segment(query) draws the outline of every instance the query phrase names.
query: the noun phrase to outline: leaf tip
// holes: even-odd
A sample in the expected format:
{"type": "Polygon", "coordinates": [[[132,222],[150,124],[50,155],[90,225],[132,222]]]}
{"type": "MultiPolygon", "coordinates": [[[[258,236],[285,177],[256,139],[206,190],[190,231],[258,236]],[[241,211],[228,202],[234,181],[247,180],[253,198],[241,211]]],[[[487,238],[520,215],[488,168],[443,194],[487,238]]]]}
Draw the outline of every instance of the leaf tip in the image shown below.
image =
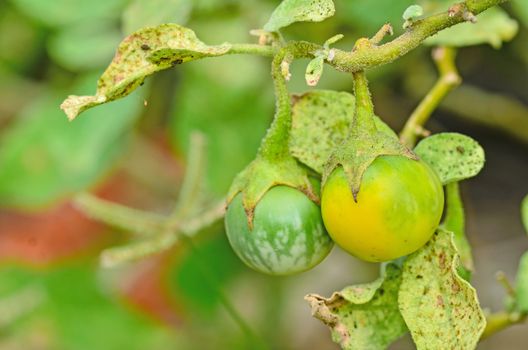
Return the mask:
{"type": "Polygon", "coordinates": [[[70,95],[63,102],[60,107],[65,113],[69,121],[74,120],[80,113],[89,108],[103,103],[106,101],[106,97],[101,95],[91,96],[82,96],[70,95]]]}

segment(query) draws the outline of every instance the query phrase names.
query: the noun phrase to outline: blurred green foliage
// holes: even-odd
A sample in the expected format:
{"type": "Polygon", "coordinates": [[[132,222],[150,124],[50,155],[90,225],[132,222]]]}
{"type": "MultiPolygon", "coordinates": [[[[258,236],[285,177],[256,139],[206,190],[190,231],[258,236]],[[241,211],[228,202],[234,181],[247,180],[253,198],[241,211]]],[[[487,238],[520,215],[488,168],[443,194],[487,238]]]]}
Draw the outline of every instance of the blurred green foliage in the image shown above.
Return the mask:
{"type": "MultiPolygon", "coordinates": [[[[209,44],[228,42],[257,42],[248,32],[264,25],[279,0],[172,0],[168,1],[124,0],[8,0],[0,3],[0,34],[0,58],[0,208],[11,211],[43,211],[69,199],[72,194],[100,184],[127,159],[133,134],[138,133],[156,142],[169,144],[172,157],[178,160],[186,153],[191,132],[198,129],[206,135],[208,143],[207,187],[210,195],[219,198],[224,195],[235,174],[251,161],[273,115],[274,105],[268,59],[257,57],[225,57],[191,63],[153,77],[133,95],[86,112],[70,124],[58,106],[68,94],[93,94],[96,81],[112,58],[117,45],[126,35],[142,26],[168,22],[183,24],[194,30],[200,39],[209,44]]],[[[0,261],[0,300],[27,286],[37,285],[47,298],[36,309],[0,331],[0,346],[16,344],[8,349],[33,349],[36,340],[45,349],[197,349],[193,341],[203,336],[213,344],[217,341],[231,349],[248,347],[233,323],[226,323],[220,308],[221,296],[206,275],[210,273],[221,288],[227,289],[244,276],[256,277],[237,260],[217,226],[215,234],[199,242],[199,254],[186,249],[180,261],[172,263],[166,277],[171,293],[184,305],[189,325],[176,330],[152,321],[126,305],[115,288],[118,281],[101,282],[101,273],[92,261],[76,259],[37,269],[0,261]],[[211,268],[209,272],[203,271],[203,264],[211,268]]],[[[392,22],[396,34],[402,32],[402,11],[415,2],[408,0],[338,0],[336,4],[336,16],[322,23],[297,23],[283,30],[286,37],[322,43],[338,32],[346,35],[335,47],[349,48],[358,36],[370,36],[386,22],[392,22]]],[[[420,49],[393,65],[373,72],[374,85],[379,84],[381,96],[388,97],[377,106],[400,116],[406,113],[405,106],[416,101],[406,94],[400,83],[409,72],[428,71],[429,50],[420,49]],[[397,108],[390,101],[399,97],[397,108]]],[[[513,41],[497,61],[527,70],[528,64],[528,8],[526,0],[515,0],[504,9],[525,24],[520,35],[525,41],[513,41]]],[[[351,78],[326,69],[319,87],[351,91],[351,78]]],[[[303,78],[306,61],[293,64],[292,92],[308,91],[303,78]]],[[[437,10],[438,2],[422,0],[426,15],[437,10]]],[[[263,290],[271,283],[268,278],[258,277],[254,288],[263,290]]],[[[482,61],[467,60],[468,72],[482,61]]],[[[268,332],[279,338],[281,332],[272,326],[268,332]]],[[[157,178],[146,165],[143,170],[151,178],[157,178]]],[[[518,84],[523,84],[523,74],[514,74],[518,84]]],[[[496,81],[497,88],[516,81],[496,81]]],[[[270,314],[275,318],[281,310],[271,310],[270,314]]],[[[273,322],[257,320],[256,325],[273,322]]],[[[428,87],[424,85],[418,93],[424,93],[428,87]]],[[[524,90],[518,97],[528,98],[524,90]]]]}
{"type": "Polygon", "coordinates": [[[29,316],[23,317],[11,324],[7,330],[6,336],[0,338],[0,346],[6,346],[10,343],[19,343],[21,349],[43,348],[48,349],[77,349],[82,350],[101,349],[116,350],[125,348],[141,350],[146,349],[166,349],[178,342],[169,332],[157,326],[150,320],[136,311],[132,310],[121,301],[115,299],[104,287],[92,263],[88,261],[80,261],[45,271],[35,271],[27,268],[12,266],[0,267],[0,299],[13,294],[25,287],[39,288],[43,293],[43,300],[29,316]],[[30,335],[40,335],[41,338],[34,338],[30,335]],[[132,333],[134,337],[132,342],[130,337],[132,333]]]}

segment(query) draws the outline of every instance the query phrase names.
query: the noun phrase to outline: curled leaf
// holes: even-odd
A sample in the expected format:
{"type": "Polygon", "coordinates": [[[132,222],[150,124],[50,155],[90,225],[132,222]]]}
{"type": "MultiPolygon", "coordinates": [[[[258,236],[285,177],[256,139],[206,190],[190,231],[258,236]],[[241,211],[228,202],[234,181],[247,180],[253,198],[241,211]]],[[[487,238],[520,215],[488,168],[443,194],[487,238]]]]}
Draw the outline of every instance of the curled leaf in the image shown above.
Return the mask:
{"type": "Polygon", "coordinates": [[[405,10],[402,16],[403,19],[407,21],[410,20],[412,20],[423,15],[423,9],[421,6],[417,5],[411,5],[405,10]]]}
{"type": "Polygon", "coordinates": [[[111,63],[98,81],[96,94],[92,96],[69,96],[61,106],[70,120],[74,119],[78,114],[89,108],[124,97],[141,85],[146,77],[161,70],[167,69],[182,63],[206,57],[219,56],[228,52],[231,44],[224,44],[216,46],[209,46],[200,41],[192,30],[175,24],[164,24],[154,27],[147,27],[132,34],[123,40],[119,46],[114,58],[111,63]]]}
{"type": "Polygon", "coordinates": [[[396,264],[387,264],[384,275],[373,282],[346,287],[341,292],[336,292],[328,299],[315,294],[309,294],[304,298],[310,303],[313,315],[331,328],[333,340],[341,345],[343,349],[352,349],[379,350],[386,349],[387,346],[407,332],[407,328],[398,308],[398,289],[401,282],[401,270],[396,264]]]}
{"type": "Polygon", "coordinates": [[[475,289],[457,274],[458,258],[451,231],[438,230],[424,247],[409,256],[403,264],[402,282],[400,288],[398,300],[401,313],[411,333],[413,339],[418,349],[474,349],[486,325],[486,320],[480,306],[475,289]]]}
{"type": "Polygon", "coordinates": [[[413,151],[432,167],[438,175],[443,184],[446,184],[455,181],[460,181],[477,175],[484,166],[485,158],[484,150],[476,141],[469,137],[458,133],[440,133],[426,138],[419,143],[413,151]]]}
{"type": "Polygon", "coordinates": [[[322,76],[324,64],[324,56],[317,56],[317,57],[310,61],[308,65],[307,66],[305,76],[306,83],[310,86],[316,86],[322,76]]]}
{"type": "Polygon", "coordinates": [[[284,27],[296,22],[319,22],[334,15],[335,11],[335,7],[332,0],[283,0],[272,14],[268,22],[264,26],[263,30],[270,32],[275,32],[284,27]]]}

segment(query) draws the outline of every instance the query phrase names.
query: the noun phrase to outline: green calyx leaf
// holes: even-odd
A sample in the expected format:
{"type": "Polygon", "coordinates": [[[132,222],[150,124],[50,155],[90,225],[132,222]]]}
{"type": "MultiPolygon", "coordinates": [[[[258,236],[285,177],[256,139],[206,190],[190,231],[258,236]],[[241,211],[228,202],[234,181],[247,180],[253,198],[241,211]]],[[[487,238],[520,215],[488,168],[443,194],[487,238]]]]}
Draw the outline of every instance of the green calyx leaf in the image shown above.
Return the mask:
{"type": "Polygon", "coordinates": [[[517,33],[519,27],[517,21],[511,18],[505,11],[498,7],[492,7],[478,16],[475,23],[467,22],[448,28],[429,38],[424,42],[428,45],[435,46],[443,46],[460,47],[483,44],[489,44],[495,48],[500,48],[503,42],[510,41],[517,33]]]}
{"type": "Polygon", "coordinates": [[[418,349],[474,349],[486,325],[486,319],[480,307],[475,289],[457,274],[458,256],[451,231],[438,230],[424,247],[409,256],[403,264],[402,282],[400,288],[398,300],[401,313],[411,333],[413,339],[418,349]]]}
{"type": "Polygon", "coordinates": [[[270,18],[263,28],[266,31],[271,32],[275,32],[284,27],[296,22],[319,22],[334,15],[335,11],[335,7],[332,0],[283,0],[276,9],[275,9],[270,18]]]}
{"type": "Polygon", "coordinates": [[[397,137],[393,138],[386,133],[377,129],[372,132],[361,132],[353,133],[351,137],[333,153],[326,165],[323,174],[323,185],[328,177],[336,167],[342,166],[348,180],[354,198],[356,198],[360,190],[361,181],[364,173],[370,164],[378,157],[384,155],[396,155],[405,157],[416,160],[418,159],[415,154],[404,146],[397,137]]]}
{"type": "Polygon", "coordinates": [[[382,276],[373,282],[346,287],[341,292],[336,292],[328,299],[315,294],[309,294],[304,298],[310,303],[312,310],[312,315],[330,327],[333,340],[341,345],[342,349],[358,349],[379,350],[386,349],[387,346],[407,332],[407,328],[398,308],[398,292],[402,277],[401,268],[394,264],[387,264],[382,276]]]}
{"type": "Polygon", "coordinates": [[[176,24],[165,24],[154,27],[144,28],[132,34],[123,40],[119,46],[115,56],[111,63],[98,81],[96,94],[92,96],[70,96],[60,105],[70,120],[74,119],[77,115],[89,108],[124,97],[141,85],[146,77],[159,71],[173,67],[178,64],[206,57],[220,56],[228,52],[231,47],[228,43],[216,46],[209,46],[200,41],[192,30],[176,24]]]}
{"type": "Polygon", "coordinates": [[[403,156],[411,159],[418,160],[417,156],[400,142],[398,138],[383,131],[378,129],[375,122],[373,108],[367,80],[364,72],[357,72],[353,74],[354,76],[354,89],[356,101],[356,108],[349,135],[343,144],[339,146],[331,156],[325,166],[323,174],[323,187],[326,180],[337,166],[342,166],[348,180],[354,199],[357,200],[357,196],[360,190],[361,181],[364,173],[368,167],[378,156],[387,155],[403,156]]]}
{"type": "Polygon", "coordinates": [[[458,133],[439,133],[424,139],[415,147],[414,152],[432,167],[435,171],[444,185],[451,182],[463,180],[477,175],[483,167],[485,162],[484,150],[476,141],[469,137],[458,133]]]}
{"type": "MultiPolygon", "coordinates": [[[[292,111],[292,126],[290,134],[290,151],[298,160],[320,174],[324,172],[324,167],[333,151],[342,144],[350,133],[350,129],[355,110],[355,99],[353,95],[347,92],[340,92],[328,90],[314,90],[301,95],[294,96],[292,111]]],[[[377,117],[373,118],[378,130],[394,138],[398,137],[392,129],[377,117]]]]}
{"type": "Polygon", "coordinates": [[[249,227],[252,228],[253,217],[255,208],[259,201],[270,188],[279,185],[286,185],[295,188],[304,193],[314,202],[319,203],[319,198],[310,181],[307,172],[294,158],[290,157],[273,160],[269,160],[265,157],[257,156],[246,168],[235,177],[227,196],[227,204],[229,204],[238,193],[242,193],[242,202],[248,218],[249,227]]]}

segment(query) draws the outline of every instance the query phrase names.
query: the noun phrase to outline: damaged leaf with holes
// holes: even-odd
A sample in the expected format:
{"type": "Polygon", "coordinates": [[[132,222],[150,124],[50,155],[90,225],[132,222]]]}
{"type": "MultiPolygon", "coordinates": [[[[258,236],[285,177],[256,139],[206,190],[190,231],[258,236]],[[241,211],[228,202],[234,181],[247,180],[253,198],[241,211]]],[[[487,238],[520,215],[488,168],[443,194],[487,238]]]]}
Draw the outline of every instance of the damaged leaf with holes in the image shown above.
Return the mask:
{"type": "Polygon", "coordinates": [[[398,308],[398,291],[401,280],[401,268],[391,263],[385,266],[385,270],[381,277],[373,282],[346,287],[341,292],[336,292],[328,299],[315,294],[310,294],[305,297],[312,307],[312,315],[323,322],[332,330],[332,339],[344,349],[382,350],[387,348],[387,346],[407,332],[407,328],[398,308]]]}
{"type": "Polygon", "coordinates": [[[200,41],[192,30],[176,24],[163,24],[158,26],[144,28],[128,36],[121,42],[111,63],[99,79],[95,96],[70,96],[62,103],[61,107],[65,112],[70,120],[74,119],[77,115],[89,108],[124,97],[129,94],[144,82],[145,78],[159,71],[170,68],[182,63],[206,57],[220,56],[228,52],[232,45],[226,43],[218,46],[209,46],[200,41]]]}
{"type": "Polygon", "coordinates": [[[398,300],[401,313],[411,333],[413,339],[418,349],[474,349],[486,325],[486,319],[480,307],[475,289],[457,274],[459,259],[453,240],[452,232],[437,230],[432,239],[421,249],[409,256],[403,264],[402,281],[400,288],[398,300]]]}

